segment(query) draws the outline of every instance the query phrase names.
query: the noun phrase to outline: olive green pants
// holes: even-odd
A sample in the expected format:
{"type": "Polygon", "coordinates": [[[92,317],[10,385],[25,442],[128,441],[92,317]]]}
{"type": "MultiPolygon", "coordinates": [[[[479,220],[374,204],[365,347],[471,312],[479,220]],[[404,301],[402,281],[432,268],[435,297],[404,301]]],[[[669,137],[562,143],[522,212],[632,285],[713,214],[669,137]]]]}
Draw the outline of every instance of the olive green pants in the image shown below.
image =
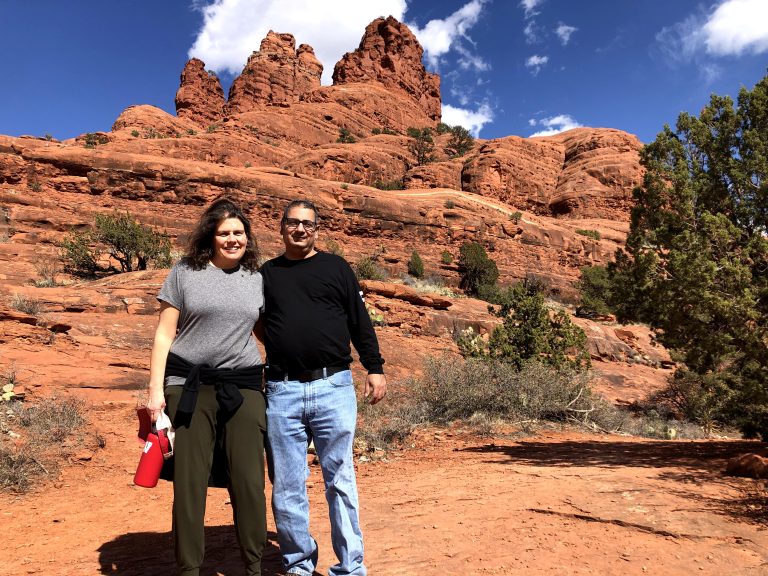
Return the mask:
{"type": "MultiPolygon", "coordinates": [[[[174,448],[174,483],[173,528],[176,561],[181,576],[197,576],[204,557],[204,522],[207,491],[216,440],[217,421],[219,408],[214,387],[210,385],[201,385],[194,412],[189,426],[176,429],[174,448]]],[[[262,391],[242,389],[243,403],[234,415],[223,426],[223,446],[229,473],[229,490],[233,511],[234,523],[247,576],[260,576],[262,552],[266,542],[266,512],[264,490],[264,436],[266,432],[265,400],[262,391]]],[[[165,391],[168,412],[173,422],[183,386],[167,386],[165,391]]]]}

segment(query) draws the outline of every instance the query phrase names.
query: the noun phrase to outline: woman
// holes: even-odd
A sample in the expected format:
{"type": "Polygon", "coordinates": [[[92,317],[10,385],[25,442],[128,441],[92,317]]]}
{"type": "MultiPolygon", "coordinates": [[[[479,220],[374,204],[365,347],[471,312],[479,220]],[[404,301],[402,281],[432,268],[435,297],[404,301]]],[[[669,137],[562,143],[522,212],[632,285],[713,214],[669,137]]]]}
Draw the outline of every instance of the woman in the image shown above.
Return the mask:
{"type": "Polygon", "coordinates": [[[258,270],[258,252],[249,221],[239,206],[227,199],[217,199],[205,210],[191,235],[186,255],[170,272],[159,294],[160,314],[151,355],[148,407],[154,420],[164,408],[175,426],[173,529],[176,560],[181,575],[198,575],[204,554],[204,516],[208,483],[215,452],[224,457],[236,529],[247,576],[260,575],[261,556],[266,540],[264,469],[265,400],[262,391],[262,359],[253,334],[263,306],[263,283],[258,270]]]}

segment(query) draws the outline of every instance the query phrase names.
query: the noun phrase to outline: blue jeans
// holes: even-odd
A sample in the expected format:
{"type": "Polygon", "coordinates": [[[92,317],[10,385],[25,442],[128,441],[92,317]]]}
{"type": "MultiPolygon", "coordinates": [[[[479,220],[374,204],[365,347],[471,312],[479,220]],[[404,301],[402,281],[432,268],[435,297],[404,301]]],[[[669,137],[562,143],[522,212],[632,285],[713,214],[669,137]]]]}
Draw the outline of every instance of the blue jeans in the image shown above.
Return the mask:
{"type": "Polygon", "coordinates": [[[307,576],[312,574],[318,562],[318,547],[309,530],[309,506],[306,483],[309,472],[307,461],[307,449],[309,442],[313,440],[322,471],[330,517],[332,546],[339,562],[328,570],[329,576],[353,575],[365,576],[367,572],[363,562],[363,543],[358,516],[358,499],[353,461],[353,443],[357,413],[356,395],[351,372],[346,370],[324,378],[304,383],[294,380],[268,381],[266,386],[267,406],[267,429],[273,467],[273,482],[272,505],[284,567],[287,572],[307,576]]]}

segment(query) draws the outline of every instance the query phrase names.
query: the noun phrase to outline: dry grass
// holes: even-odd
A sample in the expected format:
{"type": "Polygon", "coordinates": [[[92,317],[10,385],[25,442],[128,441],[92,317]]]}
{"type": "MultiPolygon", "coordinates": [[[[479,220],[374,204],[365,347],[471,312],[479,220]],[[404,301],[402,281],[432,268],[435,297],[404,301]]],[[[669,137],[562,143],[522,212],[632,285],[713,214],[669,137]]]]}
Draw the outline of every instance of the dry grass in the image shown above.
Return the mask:
{"type": "Polygon", "coordinates": [[[708,436],[701,427],[691,423],[663,417],[653,413],[638,415],[617,407],[590,391],[588,373],[553,368],[537,363],[528,363],[520,371],[504,363],[472,359],[446,357],[426,358],[423,376],[394,388],[406,391],[389,394],[385,402],[374,406],[360,403],[357,436],[358,449],[368,453],[383,451],[404,443],[417,426],[443,426],[458,422],[469,427],[476,435],[491,436],[501,430],[509,431],[511,427],[525,434],[533,434],[540,425],[553,422],[574,425],[600,433],[611,433],[667,439],[700,438],[708,436]]]}
{"type": "Polygon", "coordinates": [[[16,293],[10,298],[9,305],[12,309],[34,316],[38,316],[43,310],[43,306],[41,302],[34,298],[28,297],[18,293],[16,293]]]}
{"type": "Polygon", "coordinates": [[[27,492],[40,477],[56,475],[60,461],[70,454],[64,445],[64,441],[77,432],[85,423],[83,402],[70,397],[45,399],[34,405],[26,406],[18,400],[0,404],[0,489],[20,493],[27,492]]]}

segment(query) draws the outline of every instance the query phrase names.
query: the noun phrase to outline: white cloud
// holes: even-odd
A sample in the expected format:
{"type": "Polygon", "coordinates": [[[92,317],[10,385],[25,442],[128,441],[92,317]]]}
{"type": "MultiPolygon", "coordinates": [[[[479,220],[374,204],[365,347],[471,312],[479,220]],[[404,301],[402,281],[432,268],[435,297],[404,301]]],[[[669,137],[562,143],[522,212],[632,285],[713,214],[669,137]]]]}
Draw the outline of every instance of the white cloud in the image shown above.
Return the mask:
{"type": "Polygon", "coordinates": [[[549,56],[544,56],[534,55],[526,59],[525,66],[532,69],[532,73],[534,76],[538,74],[541,68],[549,61],[549,56]]]}
{"type": "Polygon", "coordinates": [[[535,10],[536,7],[544,2],[544,0],[521,0],[520,5],[524,10],[525,14],[525,18],[529,18],[534,16],[539,13],[535,10]]]}
{"type": "Polygon", "coordinates": [[[555,116],[541,119],[542,120],[529,119],[529,125],[533,126],[537,125],[545,127],[545,129],[535,132],[528,137],[549,136],[568,130],[583,126],[569,115],[565,114],[555,116]]]}
{"type": "Polygon", "coordinates": [[[768,50],[768,3],[764,0],[727,0],[718,6],[703,27],[702,31],[707,52],[716,55],[740,55],[745,52],[759,54],[768,50]]]}
{"type": "MultiPolygon", "coordinates": [[[[472,43],[467,31],[477,23],[488,0],[473,0],[442,20],[431,20],[422,29],[412,23],[408,23],[409,28],[413,31],[425,51],[425,56],[431,68],[435,69],[439,68],[440,58],[452,49],[463,51],[462,56],[470,53],[462,41],[472,43]]],[[[478,55],[473,55],[472,58],[464,58],[465,63],[479,70],[486,70],[488,65],[478,55]]]]}
{"type": "Polygon", "coordinates": [[[578,30],[576,27],[571,26],[561,23],[560,22],[555,31],[563,46],[567,45],[569,41],[572,34],[578,30]]]}
{"type": "Polygon", "coordinates": [[[442,109],[442,122],[452,126],[459,125],[467,129],[473,136],[478,137],[480,132],[484,125],[492,122],[494,116],[491,107],[487,104],[482,104],[475,110],[454,107],[450,105],[443,104],[442,109]]]}
{"type": "MultiPolygon", "coordinates": [[[[656,36],[659,48],[671,64],[687,63],[695,60],[705,54],[716,57],[725,56],[739,56],[746,52],[758,54],[768,51],[768,27],[764,26],[768,19],[768,3],[764,0],[726,0],[719,3],[710,14],[696,13],[673,25],[662,29],[656,36]]],[[[704,69],[701,74],[705,77],[712,77],[711,70],[704,69]]]]}
{"type": "Polygon", "coordinates": [[[537,25],[535,20],[530,20],[523,30],[523,32],[527,44],[534,44],[538,43],[542,41],[542,34],[543,30],[537,25]]]}
{"type": "Polygon", "coordinates": [[[391,15],[402,21],[407,8],[407,0],[379,0],[375,2],[360,2],[356,0],[327,0],[321,3],[314,0],[215,0],[204,5],[198,0],[192,4],[203,12],[203,25],[189,51],[189,57],[202,58],[208,69],[236,74],[241,71],[251,53],[259,49],[260,43],[271,28],[276,32],[289,32],[295,36],[297,45],[307,43],[313,47],[316,55],[324,66],[323,83],[329,85],[335,64],[345,53],[353,50],[358,46],[366,26],[377,17],[391,15]]]}
{"type": "MultiPolygon", "coordinates": [[[[270,29],[279,33],[288,32],[294,35],[297,45],[304,43],[311,45],[324,67],[322,83],[330,84],[334,66],[346,52],[350,52],[358,46],[366,26],[377,17],[391,15],[404,23],[409,0],[379,0],[375,2],[360,2],[356,0],[251,0],[192,0],[192,7],[203,12],[203,25],[187,55],[204,60],[208,69],[237,75],[241,71],[251,53],[259,49],[261,41],[270,29]]],[[[490,68],[487,62],[471,50],[472,42],[468,32],[478,21],[488,0],[472,0],[443,20],[431,20],[422,28],[406,21],[424,49],[426,61],[433,69],[437,68],[442,56],[453,50],[459,52],[459,66],[485,72],[490,68]]]]}

